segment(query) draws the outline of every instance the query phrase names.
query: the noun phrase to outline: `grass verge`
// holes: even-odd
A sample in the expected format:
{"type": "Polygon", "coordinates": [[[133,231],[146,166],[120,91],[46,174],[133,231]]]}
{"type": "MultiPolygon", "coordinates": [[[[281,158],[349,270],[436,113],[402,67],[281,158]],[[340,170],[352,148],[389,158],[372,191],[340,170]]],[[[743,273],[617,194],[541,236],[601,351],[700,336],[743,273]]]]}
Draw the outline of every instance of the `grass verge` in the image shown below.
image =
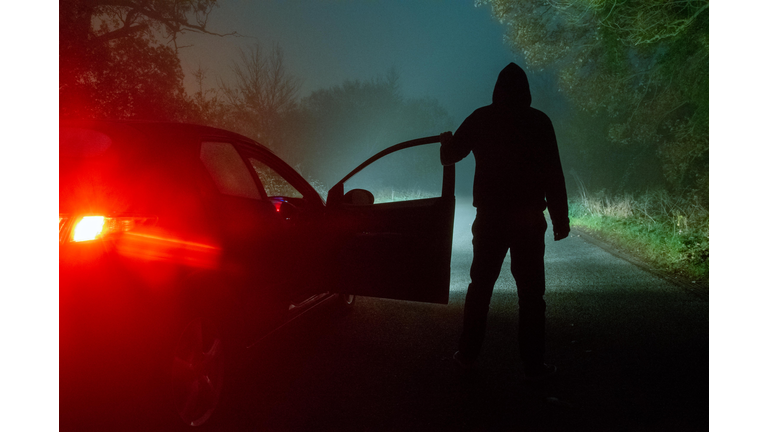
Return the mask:
{"type": "Polygon", "coordinates": [[[673,196],[663,191],[649,192],[642,195],[609,195],[604,192],[589,193],[582,189],[578,198],[569,202],[571,224],[593,234],[665,272],[672,273],[699,282],[708,282],[709,272],[709,217],[707,205],[698,196],[673,196]]]}

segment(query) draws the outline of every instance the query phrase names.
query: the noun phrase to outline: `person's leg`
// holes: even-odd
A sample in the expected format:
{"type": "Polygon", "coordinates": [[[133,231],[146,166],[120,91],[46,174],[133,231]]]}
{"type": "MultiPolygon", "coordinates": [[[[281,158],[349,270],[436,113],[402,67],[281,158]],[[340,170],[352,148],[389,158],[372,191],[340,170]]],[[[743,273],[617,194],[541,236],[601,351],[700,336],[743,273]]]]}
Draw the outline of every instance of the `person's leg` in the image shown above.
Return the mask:
{"type": "Polygon", "coordinates": [[[519,222],[511,237],[510,251],[511,257],[511,272],[516,282],[519,302],[519,328],[518,339],[521,357],[527,372],[533,368],[539,367],[544,362],[545,340],[545,318],[546,304],[544,299],[545,285],[544,254],[544,235],[547,224],[542,214],[539,220],[538,216],[532,220],[519,222]]]}
{"type": "Polygon", "coordinates": [[[497,279],[507,251],[503,233],[498,231],[496,222],[489,218],[479,214],[472,226],[473,238],[473,259],[470,271],[471,282],[468,288],[465,300],[462,334],[459,343],[459,350],[462,360],[466,362],[473,362],[480,353],[485,334],[488,310],[494,286],[497,279]]]}

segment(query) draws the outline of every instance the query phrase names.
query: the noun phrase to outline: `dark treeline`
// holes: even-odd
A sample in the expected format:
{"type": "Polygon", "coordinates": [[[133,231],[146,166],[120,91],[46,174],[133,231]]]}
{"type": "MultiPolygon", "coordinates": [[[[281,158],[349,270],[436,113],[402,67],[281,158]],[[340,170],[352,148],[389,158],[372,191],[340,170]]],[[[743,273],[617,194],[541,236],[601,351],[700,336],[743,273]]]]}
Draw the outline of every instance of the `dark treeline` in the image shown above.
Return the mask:
{"type": "MultiPolygon", "coordinates": [[[[709,236],[709,0],[653,0],[631,1],[589,0],[476,0],[490,6],[492,13],[506,28],[505,41],[512,50],[522,55],[534,81],[543,81],[558,92],[557,100],[544,98],[542,108],[553,115],[569,191],[571,223],[594,233],[662,269],[693,280],[706,280],[708,276],[709,236]]],[[[534,94],[553,94],[540,91],[534,94]]]]}
{"type": "MultiPolygon", "coordinates": [[[[288,158],[296,161],[300,167],[306,167],[310,173],[327,182],[335,180],[352,169],[359,163],[388,146],[411,139],[438,134],[451,128],[453,122],[445,110],[436,100],[429,98],[406,98],[401,94],[398,75],[393,68],[385,75],[365,81],[345,81],[340,85],[314,92],[302,101],[298,115],[300,119],[290,149],[298,149],[299,153],[288,158]],[[325,171],[335,177],[328,177],[325,171]]],[[[397,167],[408,177],[417,177],[423,169],[440,168],[436,151],[429,153],[415,153],[423,157],[432,154],[434,164],[418,159],[409,161],[406,166],[397,167]]]]}
{"type": "MultiPolygon", "coordinates": [[[[267,50],[257,44],[242,52],[240,58],[232,64],[235,80],[227,82],[219,78],[217,88],[204,88],[205,72],[200,69],[194,73],[198,81],[198,89],[189,99],[189,110],[183,120],[219,127],[241,133],[269,147],[307,177],[328,187],[364,160],[387,147],[402,141],[435,134],[451,129],[452,121],[444,108],[432,98],[406,98],[401,92],[398,73],[394,69],[368,80],[344,80],[340,85],[314,91],[307,97],[298,99],[299,81],[285,69],[282,50],[276,45],[267,50]]],[[[422,174],[424,169],[439,169],[440,165],[417,159],[397,168],[411,177],[422,174]]],[[[433,152],[433,162],[439,161],[433,152]]]]}
{"type": "MultiPolygon", "coordinates": [[[[266,48],[257,43],[245,50],[231,64],[232,78],[208,77],[202,67],[193,73],[199,87],[190,95],[185,90],[174,38],[186,31],[208,32],[203,25],[217,2],[202,0],[174,1],[143,0],[116,7],[113,2],[94,0],[61,0],[60,8],[60,117],[167,120],[189,122],[219,127],[243,134],[269,147],[308,177],[327,187],[368,157],[390,145],[409,139],[438,134],[452,127],[452,120],[436,100],[428,98],[406,98],[401,93],[398,74],[394,69],[365,81],[347,80],[336,86],[315,91],[305,98],[298,98],[301,82],[285,68],[283,51],[276,45],[266,48]],[[208,78],[216,78],[217,85],[211,89],[204,86],[208,78]]],[[[431,165],[414,160],[402,169],[415,173],[431,165]]]]}
{"type": "Polygon", "coordinates": [[[478,3],[489,4],[495,17],[507,26],[505,38],[511,49],[522,54],[530,70],[552,72],[557,75],[557,86],[574,109],[557,131],[565,162],[592,190],[607,189],[614,193],[635,192],[651,188],[663,189],[678,194],[695,194],[708,197],[708,152],[709,0],[650,0],[621,2],[600,0],[480,0],[478,3]]]}
{"type": "Polygon", "coordinates": [[[128,2],[118,2],[107,0],[59,0],[59,100],[61,117],[95,117],[169,120],[183,117],[190,109],[183,85],[183,75],[177,53],[176,39],[179,34],[192,31],[214,34],[205,29],[206,19],[216,5],[216,0],[140,0],[128,2]]]}
{"type": "MultiPolygon", "coordinates": [[[[128,3],[102,0],[60,0],[60,116],[173,120],[206,124],[240,132],[269,147],[307,175],[327,184],[339,178],[358,162],[393,143],[451,129],[456,125],[434,99],[408,99],[401,94],[396,71],[390,71],[366,81],[347,81],[299,99],[300,81],[286,69],[280,47],[251,46],[232,62],[232,78],[207,77],[203,69],[194,72],[199,86],[192,95],[185,91],[175,38],[186,32],[212,33],[205,27],[208,16],[216,10],[217,0],[136,0],[128,3]],[[203,86],[210,79],[217,80],[214,88],[203,86]]],[[[579,182],[591,190],[618,193],[656,189],[708,198],[708,0],[626,2],[512,0],[487,0],[494,15],[508,25],[506,39],[512,50],[523,54],[535,87],[538,76],[554,77],[545,89],[535,90],[537,97],[556,87],[563,96],[556,107],[539,106],[553,115],[571,193],[579,182]]]]}

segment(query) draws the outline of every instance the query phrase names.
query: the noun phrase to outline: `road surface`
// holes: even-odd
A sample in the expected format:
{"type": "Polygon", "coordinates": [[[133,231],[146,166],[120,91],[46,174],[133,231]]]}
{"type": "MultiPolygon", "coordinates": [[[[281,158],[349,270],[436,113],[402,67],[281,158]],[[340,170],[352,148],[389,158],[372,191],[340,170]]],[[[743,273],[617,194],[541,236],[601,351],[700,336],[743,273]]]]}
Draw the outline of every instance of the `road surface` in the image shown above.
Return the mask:
{"type": "Polygon", "coordinates": [[[708,427],[708,296],[697,295],[640,268],[575,235],[556,244],[547,231],[547,359],[560,370],[550,383],[535,385],[523,383],[515,336],[517,332],[517,300],[507,261],[492,298],[486,342],[475,370],[462,371],[449,360],[456,348],[471,259],[471,239],[469,233],[473,210],[463,203],[457,210],[450,304],[438,305],[360,298],[351,314],[339,318],[330,308],[316,311],[311,319],[292,327],[280,340],[265,344],[235,379],[237,388],[229,397],[229,403],[210,426],[214,430],[272,431],[393,431],[705,431],[708,427]]]}

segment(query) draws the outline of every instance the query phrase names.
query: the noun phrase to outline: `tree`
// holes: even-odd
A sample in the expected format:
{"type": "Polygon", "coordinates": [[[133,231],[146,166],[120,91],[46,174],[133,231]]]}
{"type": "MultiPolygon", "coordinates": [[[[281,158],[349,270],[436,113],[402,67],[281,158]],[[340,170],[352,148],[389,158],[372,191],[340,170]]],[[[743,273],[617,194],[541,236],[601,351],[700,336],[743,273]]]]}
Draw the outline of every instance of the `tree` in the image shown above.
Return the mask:
{"type": "Polygon", "coordinates": [[[624,178],[628,172],[638,179],[645,174],[637,169],[653,158],[670,186],[681,189],[688,187],[708,189],[708,0],[647,0],[643,1],[609,0],[477,0],[477,4],[490,3],[494,15],[508,27],[505,39],[513,48],[522,51],[529,67],[539,70],[546,67],[559,68],[559,86],[575,104],[584,110],[611,120],[604,126],[605,137],[616,152],[636,155],[622,167],[624,178]]]}
{"type": "Polygon", "coordinates": [[[220,90],[216,88],[205,88],[204,84],[207,76],[207,70],[198,65],[198,67],[192,74],[197,85],[197,90],[190,96],[186,120],[191,123],[202,124],[210,126],[224,128],[226,115],[226,109],[224,105],[220,90]]]}
{"type": "MultiPolygon", "coordinates": [[[[398,73],[393,68],[385,75],[366,81],[346,80],[340,85],[316,91],[301,101],[300,110],[296,113],[291,136],[292,148],[301,150],[285,156],[296,166],[312,177],[329,184],[339,179],[362,161],[389,146],[405,140],[436,134],[451,128],[452,121],[445,110],[433,99],[427,98],[409,99],[401,94],[398,73]]],[[[419,174],[420,162],[413,159],[410,174],[419,174]]]]}
{"type": "Polygon", "coordinates": [[[59,12],[60,60],[60,116],[65,117],[91,117],[176,119],[183,115],[186,103],[182,80],[183,76],[177,55],[177,36],[186,32],[197,32],[216,34],[206,29],[207,18],[216,5],[217,0],[60,0],[59,12]]]}
{"type": "Polygon", "coordinates": [[[240,50],[240,61],[233,63],[234,83],[230,84],[220,80],[219,85],[225,106],[226,113],[219,126],[236,131],[274,149],[284,148],[287,131],[291,128],[286,123],[286,119],[297,109],[298,103],[297,93],[300,87],[300,81],[286,70],[283,53],[279,46],[275,44],[266,54],[257,43],[247,50],[240,50]]]}

